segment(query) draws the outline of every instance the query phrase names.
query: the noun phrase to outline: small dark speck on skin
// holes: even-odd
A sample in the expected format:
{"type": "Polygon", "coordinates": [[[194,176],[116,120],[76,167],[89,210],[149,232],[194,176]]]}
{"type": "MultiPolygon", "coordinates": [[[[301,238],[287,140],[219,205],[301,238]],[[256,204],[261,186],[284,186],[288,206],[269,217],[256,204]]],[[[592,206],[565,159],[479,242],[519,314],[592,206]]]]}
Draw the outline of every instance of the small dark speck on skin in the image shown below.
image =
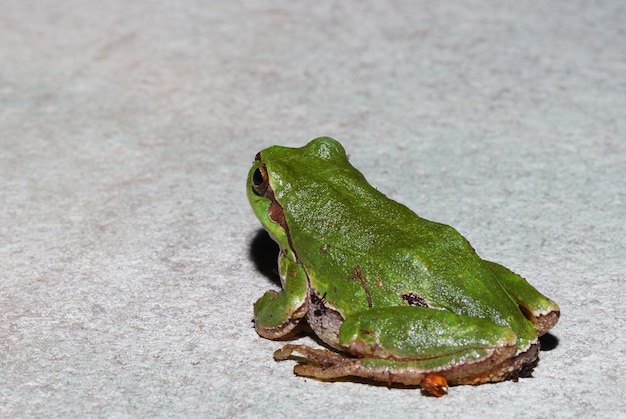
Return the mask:
{"type": "Polygon", "coordinates": [[[409,293],[404,294],[403,293],[402,298],[408,305],[413,306],[428,307],[428,304],[424,298],[413,292],[409,292],[409,293]]]}
{"type": "Polygon", "coordinates": [[[326,311],[325,302],[326,292],[320,299],[316,294],[312,293],[311,294],[311,303],[317,306],[318,306],[314,311],[314,315],[317,317],[324,315],[326,311]]]}

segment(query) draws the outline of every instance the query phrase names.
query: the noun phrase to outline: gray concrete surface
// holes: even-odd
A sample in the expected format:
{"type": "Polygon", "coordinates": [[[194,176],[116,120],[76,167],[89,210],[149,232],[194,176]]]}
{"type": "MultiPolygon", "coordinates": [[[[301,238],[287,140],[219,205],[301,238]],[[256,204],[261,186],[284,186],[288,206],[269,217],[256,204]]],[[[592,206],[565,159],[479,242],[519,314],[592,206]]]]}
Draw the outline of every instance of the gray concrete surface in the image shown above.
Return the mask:
{"type": "Polygon", "coordinates": [[[624,298],[626,214],[626,6],[622,0],[533,2],[329,1],[308,2],[252,1],[237,2],[24,0],[0,2],[0,352],[0,417],[129,417],[614,417],[626,414],[624,298]],[[298,146],[321,134],[342,140],[353,161],[376,187],[427,217],[451,224],[467,236],[480,254],[514,268],[562,306],[562,317],[532,379],[473,387],[454,387],[444,399],[423,397],[418,390],[394,389],[346,382],[324,383],[293,376],[290,363],[274,363],[271,353],[282,344],[260,338],[252,328],[252,303],[266,290],[276,286],[260,266],[254,244],[260,227],[249,209],[244,190],[245,177],[256,151],[273,144],[298,146]]]}

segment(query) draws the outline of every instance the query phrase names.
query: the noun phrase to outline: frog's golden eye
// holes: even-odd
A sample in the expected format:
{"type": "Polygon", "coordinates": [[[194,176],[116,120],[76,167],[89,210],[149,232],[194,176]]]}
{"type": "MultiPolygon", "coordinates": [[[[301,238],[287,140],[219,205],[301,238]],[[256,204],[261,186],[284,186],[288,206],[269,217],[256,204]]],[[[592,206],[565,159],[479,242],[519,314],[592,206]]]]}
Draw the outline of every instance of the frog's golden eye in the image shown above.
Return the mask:
{"type": "Polygon", "coordinates": [[[261,165],[253,172],[252,179],[252,185],[254,190],[256,194],[260,196],[264,196],[267,190],[269,183],[267,171],[265,165],[261,165]]]}

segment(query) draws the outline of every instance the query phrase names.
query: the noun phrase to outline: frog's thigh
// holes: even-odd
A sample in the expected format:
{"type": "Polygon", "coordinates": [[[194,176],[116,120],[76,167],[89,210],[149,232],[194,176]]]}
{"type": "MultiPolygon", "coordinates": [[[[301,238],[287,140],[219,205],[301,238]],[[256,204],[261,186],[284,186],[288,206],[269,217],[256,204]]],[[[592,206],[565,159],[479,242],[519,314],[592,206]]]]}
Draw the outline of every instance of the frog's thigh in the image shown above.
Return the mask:
{"type": "Polygon", "coordinates": [[[279,268],[284,288],[280,292],[272,291],[266,292],[254,305],[255,327],[258,333],[262,336],[271,339],[279,338],[286,335],[294,329],[306,314],[307,310],[306,300],[308,283],[306,274],[302,267],[281,254],[279,258],[279,268]]]}
{"type": "Polygon", "coordinates": [[[511,328],[497,325],[488,320],[457,314],[448,311],[422,307],[408,306],[374,308],[350,315],[346,318],[339,331],[340,342],[351,353],[359,357],[370,357],[386,359],[391,358],[398,360],[428,360],[433,367],[475,361],[491,356],[496,348],[512,348],[514,354],[517,337],[511,328]]]}
{"type": "Polygon", "coordinates": [[[552,328],[557,323],[560,312],[557,304],[539,292],[523,278],[502,265],[488,261],[484,261],[487,265],[496,275],[500,282],[507,292],[520,306],[525,315],[532,323],[538,335],[542,335],[552,328]]]}

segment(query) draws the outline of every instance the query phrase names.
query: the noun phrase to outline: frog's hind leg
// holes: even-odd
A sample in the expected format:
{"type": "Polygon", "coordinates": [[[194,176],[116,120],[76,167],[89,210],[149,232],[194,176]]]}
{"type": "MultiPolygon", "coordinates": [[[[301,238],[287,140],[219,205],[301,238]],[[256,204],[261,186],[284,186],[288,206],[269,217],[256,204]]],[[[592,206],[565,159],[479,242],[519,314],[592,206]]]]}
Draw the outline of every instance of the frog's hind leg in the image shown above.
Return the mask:
{"type": "Polygon", "coordinates": [[[300,363],[294,367],[295,374],[325,380],[333,380],[351,376],[384,383],[423,387],[423,380],[428,377],[430,383],[432,376],[445,378],[451,384],[476,384],[489,381],[499,381],[510,378],[521,365],[515,363],[507,364],[509,359],[516,358],[516,334],[507,327],[496,325],[487,320],[429,308],[408,306],[374,308],[348,316],[340,328],[339,337],[343,351],[356,357],[300,345],[287,345],[275,353],[275,360],[293,359],[300,363]]]}
{"type": "Polygon", "coordinates": [[[500,348],[490,357],[480,362],[460,367],[454,371],[434,368],[429,360],[419,361],[402,361],[372,358],[351,358],[326,349],[315,349],[304,345],[288,344],[274,353],[275,361],[292,360],[299,361],[294,367],[294,373],[300,376],[313,378],[324,381],[331,381],[354,377],[391,386],[398,385],[413,387],[421,387],[425,392],[438,396],[446,394],[448,385],[470,384],[472,385],[489,382],[496,382],[530,375],[537,361],[536,351],[523,356],[530,358],[535,357],[529,362],[518,357],[507,359],[510,354],[505,348],[500,348]],[[434,379],[437,384],[431,384],[434,379]],[[521,367],[527,364],[528,368],[521,367]],[[501,362],[495,361],[505,359],[501,362]]]}
{"type": "Polygon", "coordinates": [[[516,274],[507,268],[494,262],[484,261],[487,265],[496,275],[501,284],[506,290],[509,295],[516,301],[524,314],[532,323],[538,335],[541,336],[551,329],[558,321],[560,314],[559,306],[554,302],[540,293],[522,277],[516,274]]]}

